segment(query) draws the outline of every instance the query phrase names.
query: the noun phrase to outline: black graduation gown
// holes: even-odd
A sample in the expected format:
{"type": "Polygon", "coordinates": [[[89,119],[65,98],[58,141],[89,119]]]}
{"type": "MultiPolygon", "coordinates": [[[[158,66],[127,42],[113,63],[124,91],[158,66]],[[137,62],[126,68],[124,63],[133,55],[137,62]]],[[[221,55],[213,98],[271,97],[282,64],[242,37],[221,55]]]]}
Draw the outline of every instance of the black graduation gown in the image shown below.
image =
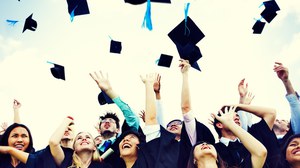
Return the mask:
{"type": "MultiPolygon", "coordinates": [[[[180,148],[180,149],[178,161],[178,168],[186,168],[189,157],[190,152],[192,148],[192,145],[188,136],[185,126],[184,122],[183,124],[181,133],[180,148]]],[[[213,135],[209,129],[209,128],[200,122],[199,122],[195,119],[196,124],[197,138],[197,142],[202,141],[204,141],[211,144],[215,144],[215,140],[213,135]]]]}
{"type": "MultiPolygon", "coordinates": [[[[171,133],[161,126],[160,127],[161,135],[160,137],[146,143],[140,144],[139,147],[138,153],[138,157],[135,163],[132,168],[176,168],[177,166],[176,160],[178,159],[179,144],[177,140],[175,140],[175,134],[171,133]]],[[[126,167],[122,167],[120,168],[124,168],[126,167]]]]}

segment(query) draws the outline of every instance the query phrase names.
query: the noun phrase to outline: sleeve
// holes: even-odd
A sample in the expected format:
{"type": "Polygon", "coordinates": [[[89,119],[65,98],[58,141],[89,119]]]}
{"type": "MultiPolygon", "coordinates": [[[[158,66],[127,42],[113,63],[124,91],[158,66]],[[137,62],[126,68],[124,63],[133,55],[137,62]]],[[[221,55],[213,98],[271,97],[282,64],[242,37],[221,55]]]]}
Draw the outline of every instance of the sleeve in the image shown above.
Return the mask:
{"type": "Polygon", "coordinates": [[[146,137],[146,142],[148,142],[154,139],[159,138],[161,134],[160,131],[160,125],[146,125],[143,130],[144,134],[146,137]]]}
{"type": "Polygon", "coordinates": [[[128,105],[129,104],[127,104],[120,99],[120,97],[118,97],[113,99],[114,103],[119,107],[122,112],[124,116],[125,120],[127,123],[129,127],[133,127],[137,130],[138,130],[140,123],[139,125],[139,120],[138,116],[134,113],[128,105]]]}
{"type": "Polygon", "coordinates": [[[193,111],[189,111],[189,112],[184,114],[183,117],[185,125],[186,131],[192,146],[195,144],[196,144],[197,140],[196,125],[195,117],[194,116],[192,112],[193,111]]]}
{"type": "Polygon", "coordinates": [[[291,116],[290,123],[291,121],[291,126],[294,132],[292,133],[297,134],[299,134],[300,132],[300,102],[294,94],[288,94],[290,95],[286,95],[286,99],[288,100],[290,106],[291,112],[291,116]]]}
{"type": "Polygon", "coordinates": [[[156,106],[157,114],[157,118],[158,124],[164,126],[164,122],[163,109],[162,105],[161,100],[156,100],[156,106]]]}

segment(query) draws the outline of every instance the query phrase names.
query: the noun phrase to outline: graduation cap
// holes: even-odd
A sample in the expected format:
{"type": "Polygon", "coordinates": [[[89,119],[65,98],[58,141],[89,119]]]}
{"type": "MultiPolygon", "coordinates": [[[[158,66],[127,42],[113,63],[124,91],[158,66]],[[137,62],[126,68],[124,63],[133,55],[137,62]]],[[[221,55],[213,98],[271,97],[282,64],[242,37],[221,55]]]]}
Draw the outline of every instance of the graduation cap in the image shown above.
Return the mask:
{"type": "Polygon", "coordinates": [[[89,12],[89,8],[86,0],[67,0],[68,7],[68,11],[71,17],[71,21],[73,20],[74,16],[82,15],[91,13],[89,12]]]}
{"type": "Polygon", "coordinates": [[[259,20],[257,20],[253,26],[252,28],[253,30],[253,34],[261,34],[266,23],[259,20]]]}
{"type": "Polygon", "coordinates": [[[26,18],[22,33],[24,33],[24,31],[28,29],[32,31],[35,31],[37,27],[37,22],[36,21],[32,19],[33,13],[28,17],[26,18]]]}
{"type": "Polygon", "coordinates": [[[172,41],[176,44],[181,44],[179,45],[184,46],[188,43],[197,44],[200,40],[204,38],[205,36],[203,33],[188,15],[186,19],[185,19],[172,30],[168,35],[172,41]]]}
{"type": "MultiPolygon", "coordinates": [[[[125,3],[129,3],[135,5],[137,5],[145,3],[147,0],[125,0],[125,3]]],[[[171,0],[150,0],[151,2],[164,3],[171,3],[171,0]]]]}
{"type": "Polygon", "coordinates": [[[110,47],[110,52],[113,53],[119,53],[120,55],[122,48],[121,42],[117,41],[111,40],[110,47]]]}
{"type": "Polygon", "coordinates": [[[269,0],[271,1],[267,1],[263,2],[263,4],[265,7],[265,8],[261,14],[262,17],[269,23],[275,18],[277,14],[276,12],[280,10],[279,6],[278,5],[275,0],[269,0]]]}
{"type": "Polygon", "coordinates": [[[199,66],[197,62],[202,56],[201,52],[200,51],[199,47],[194,44],[190,42],[183,46],[179,44],[176,44],[177,49],[180,56],[180,58],[184,59],[185,60],[189,60],[189,62],[193,68],[197,69],[197,70],[201,71],[199,66]]]}
{"type": "Polygon", "coordinates": [[[166,67],[170,67],[172,62],[173,56],[168,55],[164,54],[161,54],[160,59],[159,57],[158,64],[156,65],[166,67]]]}
{"type": "MultiPolygon", "coordinates": [[[[65,75],[64,66],[58,65],[59,64],[55,64],[53,65],[55,66],[50,69],[52,74],[55,78],[65,80],[65,75]]],[[[49,61],[48,63],[50,63],[49,61]]]]}
{"type": "Polygon", "coordinates": [[[103,91],[99,93],[98,97],[98,101],[100,105],[109,104],[110,104],[114,103],[110,97],[104,92],[103,91]]]}

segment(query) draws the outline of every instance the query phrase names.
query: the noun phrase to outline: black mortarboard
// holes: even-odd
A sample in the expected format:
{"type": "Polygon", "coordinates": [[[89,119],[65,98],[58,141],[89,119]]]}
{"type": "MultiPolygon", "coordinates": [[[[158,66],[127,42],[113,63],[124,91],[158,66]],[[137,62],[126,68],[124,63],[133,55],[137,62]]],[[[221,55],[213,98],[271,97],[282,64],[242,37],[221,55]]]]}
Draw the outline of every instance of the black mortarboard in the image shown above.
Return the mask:
{"type": "Polygon", "coordinates": [[[59,64],[55,64],[53,65],[55,66],[50,69],[52,74],[55,78],[65,80],[65,75],[64,66],[58,65],[59,64]]]}
{"type": "Polygon", "coordinates": [[[73,11],[74,12],[73,14],[74,16],[79,15],[89,14],[90,12],[89,13],[89,8],[86,0],[67,0],[68,7],[68,11],[71,16],[73,11]]]}
{"type": "Polygon", "coordinates": [[[122,48],[121,42],[117,41],[111,40],[110,47],[110,52],[113,53],[119,53],[120,55],[122,48]]]}
{"type": "Polygon", "coordinates": [[[197,44],[201,39],[205,37],[205,36],[202,32],[193,21],[189,16],[187,16],[187,20],[184,19],[181,23],[176,26],[168,35],[172,41],[176,44],[181,44],[179,45],[184,46],[188,43],[197,44]]]}
{"type": "Polygon", "coordinates": [[[262,17],[269,23],[275,18],[277,14],[276,11],[279,11],[280,9],[276,2],[274,1],[276,0],[270,0],[272,1],[267,1],[263,2],[263,3],[265,7],[265,8],[261,14],[262,17]]]}
{"type": "Polygon", "coordinates": [[[261,22],[260,20],[257,20],[255,24],[254,24],[252,28],[253,30],[253,34],[261,34],[265,25],[265,22],[261,22]]]}
{"type": "Polygon", "coordinates": [[[37,22],[36,21],[32,19],[33,14],[30,15],[30,16],[26,18],[25,23],[23,28],[23,32],[22,33],[26,30],[28,29],[32,31],[35,31],[37,27],[37,22]]]}
{"type": "MultiPolygon", "coordinates": [[[[135,5],[137,5],[145,3],[147,0],[125,0],[125,3],[129,3],[135,5]]],[[[171,0],[150,0],[151,2],[166,3],[171,3],[171,0]]]]}
{"type": "Polygon", "coordinates": [[[170,67],[172,62],[173,56],[168,55],[164,54],[161,54],[161,55],[158,61],[158,66],[169,67],[170,67]]]}
{"type": "Polygon", "coordinates": [[[202,56],[201,52],[200,51],[199,47],[194,44],[193,44],[190,42],[183,46],[179,44],[176,44],[177,49],[180,56],[180,58],[184,59],[185,60],[189,60],[189,62],[193,68],[197,69],[197,70],[201,71],[197,63],[197,62],[202,56]]]}
{"type": "Polygon", "coordinates": [[[114,103],[110,97],[104,92],[103,91],[99,93],[98,97],[98,101],[100,105],[109,104],[110,104],[114,103]]]}

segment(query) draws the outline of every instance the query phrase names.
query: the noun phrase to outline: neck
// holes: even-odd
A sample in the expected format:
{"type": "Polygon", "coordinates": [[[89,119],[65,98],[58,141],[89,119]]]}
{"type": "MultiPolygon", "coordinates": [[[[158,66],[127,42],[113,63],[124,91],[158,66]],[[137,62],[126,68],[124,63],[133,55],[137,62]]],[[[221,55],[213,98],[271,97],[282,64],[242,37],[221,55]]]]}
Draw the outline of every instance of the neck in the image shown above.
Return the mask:
{"type": "Polygon", "coordinates": [[[126,168],[132,168],[132,167],[137,159],[137,157],[131,157],[133,156],[129,157],[123,157],[123,159],[126,165],[126,168]]]}
{"type": "Polygon", "coordinates": [[[176,135],[175,140],[180,141],[180,135],[176,135]]]}
{"type": "Polygon", "coordinates": [[[197,167],[200,168],[218,168],[218,166],[215,159],[213,158],[202,158],[204,159],[200,159],[202,160],[200,161],[195,162],[197,163],[197,167]]]}
{"type": "Polygon", "coordinates": [[[300,163],[295,163],[291,165],[290,163],[290,166],[292,168],[300,168],[300,163]]]}
{"type": "Polygon", "coordinates": [[[104,140],[107,140],[111,138],[112,137],[116,136],[116,133],[112,132],[107,132],[109,131],[102,133],[102,136],[104,140]]]}
{"type": "Polygon", "coordinates": [[[90,164],[92,160],[93,154],[92,152],[88,151],[84,152],[80,152],[82,153],[77,154],[80,159],[82,164],[82,168],[87,168],[90,164]]]}
{"type": "Polygon", "coordinates": [[[17,158],[13,157],[11,157],[11,164],[13,167],[17,167],[17,166],[20,162],[17,158]]]}
{"type": "Polygon", "coordinates": [[[62,139],[60,143],[62,147],[68,148],[72,148],[70,149],[74,148],[72,147],[73,143],[72,145],[72,140],[70,139],[62,139]]]}
{"type": "Polygon", "coordinates": [[[227,139],[235,140],[237,137],[230,131],[224,131],[226,130],[222,131],[222,137],[229,138],[227,139]]]}

